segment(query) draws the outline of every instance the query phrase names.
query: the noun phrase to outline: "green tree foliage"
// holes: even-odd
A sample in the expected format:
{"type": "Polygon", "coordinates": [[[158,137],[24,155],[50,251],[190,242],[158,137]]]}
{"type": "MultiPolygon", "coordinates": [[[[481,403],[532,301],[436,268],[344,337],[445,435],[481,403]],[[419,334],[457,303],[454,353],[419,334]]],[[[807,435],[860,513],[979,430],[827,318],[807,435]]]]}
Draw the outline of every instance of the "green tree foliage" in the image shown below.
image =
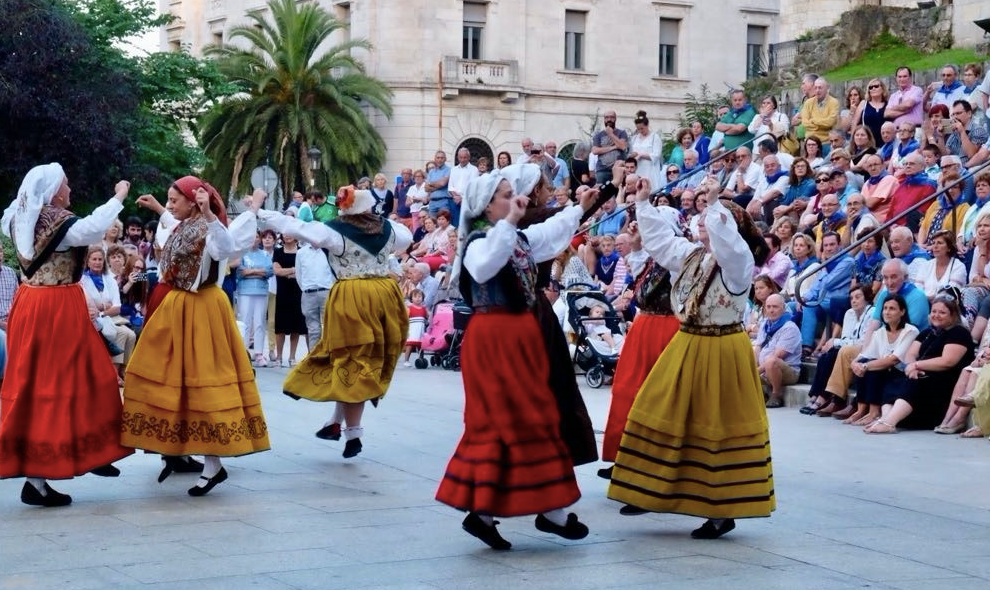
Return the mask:
{"type": "Polygon", "coordinates": [[[664,140],[663,149],[663,156],[666,161],[676,144],[675,138],[679,129],[690,127],[692,121],[700,121],[706,134],[710,136],[715,130],[715,125],[718,121],[717,111],[719,107],[727,105],[730,103],[728,94],[713,93],[707,84],[702,84],[700,88],[700,94],[686,93],[684,110],[678,116],[678,129],[673,130],[664,140]]]}
{"type": "Polygon", "coordinates": [[[385,158],[385,144],[367,117],[369,108],[391,117],[391,92],[382,82],[367,75],[362,64],[351,55],[354,50],[371,50],[371,45],[363,39],[326,46],[329,37],[347,26],[314,2],[300,5],[292,0],[274,0],[269,3],[270,18],[251,13],[252,25],[232,28],[229,38],[248,44],[248,50],[231,45],[207,48],[208,55],[215,57],[220,70],[241,92],[222,101],[202,119],[199,137],[208,157],[206,173],[221,191],[247,190],[251,169],[267,163],[277,170],[284,193],[311,184],[312,174],[307,153],[312,145],[321,150],[321,164],[334,184],[350,181],[360,176],[377,172],[385,158]]]}

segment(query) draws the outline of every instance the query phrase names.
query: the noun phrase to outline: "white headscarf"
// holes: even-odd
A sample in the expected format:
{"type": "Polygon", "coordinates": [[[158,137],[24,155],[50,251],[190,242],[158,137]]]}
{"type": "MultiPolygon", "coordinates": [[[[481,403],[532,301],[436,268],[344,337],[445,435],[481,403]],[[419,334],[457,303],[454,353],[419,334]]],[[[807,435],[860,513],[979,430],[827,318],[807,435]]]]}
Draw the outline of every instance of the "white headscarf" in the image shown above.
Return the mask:
{"type": "Polygon", "coordinates": [[[499,172],[512,184],[513,188],[514,194],[527,196],[531,194],[542,176],[542,172],[539,166],[535,164],[525,163],[523,164],[513,164],[500,169],[499,172]]]}
{"type": "Polygon", "coordinates": [[[680,211],[672,207],[666,206],[658,206],[657,209],[663,219],[674,232],[676,236],[683,237],[684,233],[685,220],[680,211]]]}
{"type": "Polygon", "coordinates": [[[16,199],[6,208],[1,223],[3,233],[9,237],[13,235],[18,254],[24,259],[31,260],[35,257],[34,241],[37,221],[44,206],[50,204],[65,177],[62,167],[57,163],[35,166],[27,173],[18,191],[16,199]]]}
{"type": "Polygon", "coordinates": [[[482,215],[491,201],[498,186],[504,177],[499,169],[490,173],[484,174],[471,179],[462,199],[460,217],[458,227],[458,249],[451,275],[451,282],[455,284],[459,277],[468,235],[471,231],[471,223],[482,215]]]}

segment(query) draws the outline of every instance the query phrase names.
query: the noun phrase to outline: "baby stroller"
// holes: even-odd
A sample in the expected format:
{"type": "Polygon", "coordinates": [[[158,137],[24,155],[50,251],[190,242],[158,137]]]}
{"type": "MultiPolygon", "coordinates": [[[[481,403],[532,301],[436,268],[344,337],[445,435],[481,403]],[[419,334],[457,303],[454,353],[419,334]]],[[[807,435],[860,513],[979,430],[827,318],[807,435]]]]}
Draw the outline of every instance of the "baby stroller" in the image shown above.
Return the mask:
{"type": "Polygon", "coordinates": [[[450,339],[450,346],[444,355],[441,359],[441,365],[444,369],[460,371],[460,354],[463,343],[465,331],[468,323],[473,313],[473,309],[463,301],[459,301],[452,307],[453,315],[453,325],[454,331],[450,339]]]}
{"type": "MultiPolygon", "coordinates": [[[[574,352],[574,363],[584,371],[587,384],[593,388],[599,388],[604,382],[606,377],[613,377],[619,356],[619,350],[624,334],[624,323],[621,317],[613,308],[603,292],[595,290],[569,290],[563,293],[567,307],[567,322],[578,340],[574,352]],[[610,346],[595,334],[603,331],[609,333],[615,342],[615,347],[610,346]],[[591,311],[595,308],[603,309],[603,313],[598,317],[592,317],[591,311]]],[[[572,285],[569,289],[580,286],[572,285]]]]}
{"type": "Polygon", "coordinates": [[[424,369],[430,366],[439,366],[449,348],[455,330],[454,325],[454,302],[448,301],[442,301],[434,305],[426,331],[422,334],[419,355],[414,362],[415,368],[424,369]]]}

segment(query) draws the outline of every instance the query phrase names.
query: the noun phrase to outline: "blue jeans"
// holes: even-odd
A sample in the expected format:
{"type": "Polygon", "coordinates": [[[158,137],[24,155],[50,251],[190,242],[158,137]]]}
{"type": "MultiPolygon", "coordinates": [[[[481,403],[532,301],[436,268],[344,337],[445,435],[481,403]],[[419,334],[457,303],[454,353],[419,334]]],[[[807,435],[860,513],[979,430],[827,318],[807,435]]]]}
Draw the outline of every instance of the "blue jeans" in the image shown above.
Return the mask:
{"type": "Polygon", "coordinates": [[[441,198],[431,199],[429,203],[429,215],[435,219],[440,210],[447,209],[450,213],[452,218],[451,220],[452,224],[456,226],[459,220],[459,208],[452,197],[441,198]]]}
{"type": "Polygon", "coordinates": [[[829,329],[832,324],[836,323],[841,325],[846,311],[850,308],[849,297],[843,298],[836,297],[822,301],[817,307],[804,306],[800,324],[803,346],[815,347],[816,334],[819,323],[825,323],[825,329],[829,329]]]}

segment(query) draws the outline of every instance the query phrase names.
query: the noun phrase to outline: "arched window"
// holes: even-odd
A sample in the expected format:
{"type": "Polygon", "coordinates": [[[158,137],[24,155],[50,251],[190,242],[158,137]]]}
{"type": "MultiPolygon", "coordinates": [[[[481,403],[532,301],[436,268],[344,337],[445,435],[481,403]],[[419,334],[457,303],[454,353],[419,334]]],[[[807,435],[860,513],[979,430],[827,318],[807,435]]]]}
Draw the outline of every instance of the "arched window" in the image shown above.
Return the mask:
{"type": "Polygon", "coordinates": [[[557,157],[569,163],[572,160],[574,148],[576,147],[577,143],[576,141],[570,141],[559,147],[557,154],[557,157]]]}

